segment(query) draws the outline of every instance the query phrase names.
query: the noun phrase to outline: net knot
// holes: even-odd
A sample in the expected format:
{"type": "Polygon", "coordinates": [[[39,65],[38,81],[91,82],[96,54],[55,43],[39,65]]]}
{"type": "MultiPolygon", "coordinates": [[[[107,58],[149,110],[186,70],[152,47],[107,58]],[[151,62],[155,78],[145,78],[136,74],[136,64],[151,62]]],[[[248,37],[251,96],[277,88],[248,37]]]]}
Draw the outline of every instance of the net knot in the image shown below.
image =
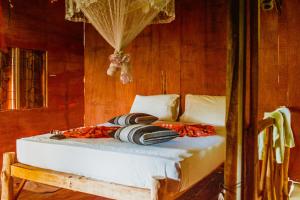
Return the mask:
{"type": "Polygon", "coordinates": [[[129,54],[125,54],[121,51],[115,51],[113,55],[112,53],[109,57],[110,63],[109,69],[108,67],[107,73],[108,75],[113,76],[117,70],[121,70],[120,79],[123,84],[126,84],[132,82],[132,76],[130,72],[130,56],[129,54]]]}
{"type": "Polygon", "coordinates": [[[128,64],[130,61],[130,56],[129,54],[125,54],[121,51],[116,51],[115,53],[110,55],[109,58],[110,62],[116,66],[117,68],[121,68],[122,64],[128,64]]]}

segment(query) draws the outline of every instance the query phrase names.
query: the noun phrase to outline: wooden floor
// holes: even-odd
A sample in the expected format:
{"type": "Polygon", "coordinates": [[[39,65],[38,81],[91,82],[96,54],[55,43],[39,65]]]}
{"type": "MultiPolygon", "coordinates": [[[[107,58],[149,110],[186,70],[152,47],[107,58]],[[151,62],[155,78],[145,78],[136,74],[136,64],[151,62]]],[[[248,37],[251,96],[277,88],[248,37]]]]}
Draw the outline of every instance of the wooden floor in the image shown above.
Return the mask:
{"type": "MultiPolygon", "coordinates": [[[[197,184],[177,200],[218,200],[218,195],[220,191],[221,185],[223,182],[223,174],[221,171],[217,171],[217,172],[207,177],[202,181],[197,184]]],[[[109,200],[109,199],[86,194],[72,191],[63,189],[59,189],[55,191],[47,193],[42,193],[32,192],[25,190],[22,191],[18,199],[21,200],[109,200]]]]}

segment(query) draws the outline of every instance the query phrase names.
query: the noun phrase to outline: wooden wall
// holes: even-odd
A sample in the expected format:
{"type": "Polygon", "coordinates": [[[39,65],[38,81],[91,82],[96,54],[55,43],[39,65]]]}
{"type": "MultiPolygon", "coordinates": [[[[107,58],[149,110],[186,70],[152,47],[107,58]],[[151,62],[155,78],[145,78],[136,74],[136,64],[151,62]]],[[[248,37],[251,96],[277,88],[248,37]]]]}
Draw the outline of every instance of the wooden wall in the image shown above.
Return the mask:
{"type": "MultiPolygon", "coordinates": [[[[161,70],[165,71],[167,76],[167,93],[179,93],[183,95],[187,93],[221,95],[225,95],[226,53],[226,0],[213,1],[205,0],[186,0],[184,1],[177,1],[176,18],[175,22],[165,25],[153,25],[149,27],[141,34],[136,39],[127,50],[132,56],[132,62],[134,69],[134,83],[124,86],[117,79],[106,76],[106,69],[108,64],[107,57],[113,51],[91,26],[87,26],[86,37],[85,60],[85,123],[89,125],[103,122],[115,115],[128,112],[135,94],[161,94],[161,70]]],[[[266,111],[271,111],[281,105],[292,107],[292,123],[295,135],[297,147],[292,152],[290,170],[292,178],[300,180],[300,156],[300,89],[299,85],[300,71],[300,60],[298,55],[300,51],[300,42],[298,38],[300,33],[300,12],[295,8],[300,8],[300,1],[296,0],[284,1],[281,17],[277,15],[275,10],[270,12],[262,12],[261,23],[260,92],[260,120],[266,111]]]]}
{"type": "MultiPolygon", "coordinates": [[[[221,95],[225,94],[226,50],[226,0],[212,1],[186,0],[177,2],[177,18],[173,23],[165,25],[155,25],[148,27],[126,50],[131,53],[135,82],[125,86],[119,83],[118,77],[112,78],[106,76],[107,56],[114,51],[108,46],[91,26],[87,26],[85,56],[85,124],[102,123],[114,115],[128,112],[135,94],[161,94],[161,70],[165,71],[167,78],[167,92],[184,94],[188,93],[221,95]]],[[[15,0],[10,18],[9,28],[5,33],[7,43],[11,46],[15,46],[27,48],[46,49],[49,54],[49,73],[57,76],[49,76],[49,107],[44,109],[0,112],[0,153],[14,149],[16,138],[39,133],[53,129],[62,129],[83,125],[83,55],[81,25],[63,21],[63,1],[51,4],[44,0],[28,1],[15,0]]],[[[281,17],[274,11],[262,13],[260,89],[260,118],[264,111],[270,111],[281,105],[286,105],[292,108],[293,127],[297,146],[292,152],[291,174],[292,178],[300,180],[300,144],[300,100],[300,89],[298,85],[300,74],[300,60],[298,55],[300,51],[300,43],[298,37],[300,33],[300,14],[296,8],[300,8],[300,2],[296,0],[284,1],[281,17]]],[[[4,10],[5,22],[8,22],[7,2],[2,0],[4,10]]]]}
{"type": "Polygon", "coordinates": [[[84,71],[83,64],[82,25],[76,23],[66,22],[64,19],[64,1],[60,1],[54,4],[50,4],[48,0],[13,0],[14,7],[11,11],[11,16],[9,17],[7,1],[0,1],[3,11],[0,15],[3,15],[5,24],[0,24],[0,32],[4,33],[7,45],[13,47],[17,47],[48,50],[48,69],[49,73],[48,80],[48,94],[49,104],[48,108],[26,110],[14,111],[4,111],[0,112],[0,154],[5,151],[14,151],[16,139],[18,138],[45,132],[54,129],[66,129],[83,125],[84,106],[83,89],[83,75],[84,71]],[[8,29],[4,29],[5,25],[8,29]]]}
{"type": "Polygon", "coordinates": [[[119,77],[111,78],[106,75],[106,71],[108,64],[108,56],[114,51],[98,34],[91,26],[87,26],[86,35],[85,60],[85,124],[89,125],[104,122],[117,114],[128,113],[131,105],[136,94],[148,95],[155,94],[161,94],[162,81],[161,74],[163,70],[166,74],[166,87],[167,93],[174,93],[181,94],[183,98],[186,93],[200,94],[225,95],[226,63],[226,0],[209,1],[203,0],[187,0],[183,1],[177,1],[176,8],[176,20],[169,24],[148,26],[134,41],[127,49],[127,52],[131,53],[134,76],[134,83],[127,85],[122,85],[119,80],[119,77]]]}
{"type": "Polygon", "coordinates": [[[260,73],[260,110],[261,118],[264,111],[273,111],[277,106],[285,105],[291,108],[292,112],[292,124],[297,146],[292,151],[291,163],[290,167],[291,177],[294,179],[300,180],[300,112],[300,89],[299,85],[300,77],[300,42],[299,38],[300,32],[300,1],[298,0],[283,1],[282,13],[279,17],[275,10],[270,12],[262,12],[261,20],[261,24],[260,73]]]}

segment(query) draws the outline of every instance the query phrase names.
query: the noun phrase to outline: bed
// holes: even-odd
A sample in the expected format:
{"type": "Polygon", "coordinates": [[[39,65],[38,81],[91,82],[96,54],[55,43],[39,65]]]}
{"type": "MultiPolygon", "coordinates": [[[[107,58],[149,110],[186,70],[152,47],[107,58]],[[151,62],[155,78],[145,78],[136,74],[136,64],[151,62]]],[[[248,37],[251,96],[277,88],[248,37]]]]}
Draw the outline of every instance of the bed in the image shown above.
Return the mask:
{"type": "MultiPolygon", "coordinates": [[[[157,200],[166,199],[174,199],[181,195],[197,183],[212,173],[225,162],[225,97],[186,95],[185,113],[180,117],[180,123],[193,123],[214,124],[215,134],[209,136],[193,137],[178,137],[167,142],[151,145],[141,145],[123,142],[113,138],[100,138],[96,139],[70,138],[59,140],[50,139],[51,134],[46,134],[30,137],[17,139],[17,156],[13,153],[5,153],[3,159],[2,182],[2,195],[1,200],[10,200],[17,198],[26,180],[32,181],[114,199],[134,199],[138,200],[145,199],[157,200]],[[12,177],[17,177],[24,180],[14,196],[13,191],[12,177]]],[[[146,113],[166,122],[174,123],[178,117],[179,107],[179,95],[173,95],[136,96],[131,109],[130,114],[113,118],[112,123],[119,123],[130,122],[132,117],[137,117],[142,113],[146,113]]],[[[106,123],[97,126],[112,126],[106,123]]]]}
{"type": "Polygon", "coordinates": [[[115,199],[155,199],[174,198],[188,189],[218,168],[225,160],[225,127],[217,127],[217,135],[205,137],[193,138],[187,137],[177,138],[169,142],[148,146],[143,146],[121,142],[112,138],[90,139],[75,139],[57,140],[49,139],[50,134],[45,134],[21,139],[17,140],[17,162],[12,165],[10,172],[12,176],[56,186],[115,199]],[[84,180],[91,183],[90,188],[82,189],[83,185],[74,181],[75,179],[84,180]],[[117,193],[118,189],[132,191],[120,197],[117,193]],[[159,185],[164,188],[162,194],[158,196],[158,191],[159,185]],[[114,188],[114,192],[110,192],[106,187],[112,187],[114,188]],[[57,178],[64,183],[57,184],[57,178]],[[53,176],[56,177],[54,181],[48,178],[53,176]],[[35,177],[28,175],[36,173],[35,177]],[[101,183],[98,188],[96,182],[101,183]],[[106,191],[101,192],[101,188],[106,191]],[[58,177],[66,177],[63,179],[58,177]]]}

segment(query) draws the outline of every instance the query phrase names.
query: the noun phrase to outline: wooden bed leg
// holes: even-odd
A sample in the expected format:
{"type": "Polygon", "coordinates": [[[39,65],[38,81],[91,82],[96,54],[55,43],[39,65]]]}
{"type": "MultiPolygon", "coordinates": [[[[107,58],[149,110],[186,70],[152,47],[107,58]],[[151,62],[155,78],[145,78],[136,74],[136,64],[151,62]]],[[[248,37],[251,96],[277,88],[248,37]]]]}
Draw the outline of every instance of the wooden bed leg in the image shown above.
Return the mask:
{"type": "Polygon", "coordinates": [[[3,163],[1,175],[2,191],[1,196],[1,200],[12,200],[14,199],[13,188],[13,178],[11,175],[11,165],[15,163],[16,162],[15,153],[13,152],[8,152],[3,154],[3,163]]]}
{"type": "Polygon", "coordinates": [[[165,189],[166,191],[166,179],[163,177],[153,177],[152,180],[151,196],[151,200],[162,200],[164,198],[164,194],[166,194],[165,189]]]}

